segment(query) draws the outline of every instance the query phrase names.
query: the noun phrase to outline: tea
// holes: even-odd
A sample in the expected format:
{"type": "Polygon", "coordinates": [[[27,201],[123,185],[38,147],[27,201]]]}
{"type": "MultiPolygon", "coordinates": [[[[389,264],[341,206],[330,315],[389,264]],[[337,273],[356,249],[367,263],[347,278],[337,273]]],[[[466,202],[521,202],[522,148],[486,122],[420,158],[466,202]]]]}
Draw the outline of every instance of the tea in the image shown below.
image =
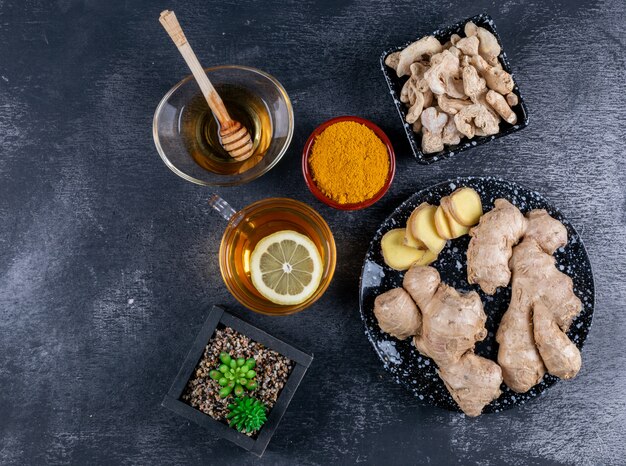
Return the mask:
{"type": "Polygon", "coordinates": [[[311,208],[297,201],[286,199],[267,199],[251,205],[234,215],[223,236],[220,251],[220,266],[225,283],[231,292],[241,303],[254,310],[272,314],[286,314],[302,309],[316,300],[327,287],[334,272],[335,260],[335,250],[334,239],[325,221],[311,208]],[[250,278],[250,256],[259,241],[271,234],[283,230],[293,230],[306,236],[312,240],[319,252],[323,263],[323,276],[317,292],[308,300],[298,306],[283,306],[271,303],[256,290],[250,278]]]}
{"type": "Polygon", "coordinates": [[[253,155],[247,160],[239,162],[230,157],[228,153],[223,149],[219,136],[219,123],[214,117],[203,97],[200,93],[193,97],[182,113],[181,133],[187,149],[189,153],[198,165],[211,172],[224,175],[230,175],[240,173],[249,169],[261,161],[269,147],[272,136],[272,123],[267,105],[262,99],[244,88],[228,84],[216,85],[216,89],[221,97],[231,117],[246,127],[253,140],[253,155]]]}
{"type": "Polygon", "coordinates": [[[324,246],[318,232],[307,220],[292,212],[286,212],[280,209],[271,210],[255,213],[243,218],[232,238],[231,253],[229,259],[232,263],[234,271],[241,280],[246,289],[252,293],[261,296],[253,285],[250,279],[250,255],[260,240],[276,232],[284,230],[292,230],[303,234],[313,241],[321,255],[324,251],[324,246]]]}

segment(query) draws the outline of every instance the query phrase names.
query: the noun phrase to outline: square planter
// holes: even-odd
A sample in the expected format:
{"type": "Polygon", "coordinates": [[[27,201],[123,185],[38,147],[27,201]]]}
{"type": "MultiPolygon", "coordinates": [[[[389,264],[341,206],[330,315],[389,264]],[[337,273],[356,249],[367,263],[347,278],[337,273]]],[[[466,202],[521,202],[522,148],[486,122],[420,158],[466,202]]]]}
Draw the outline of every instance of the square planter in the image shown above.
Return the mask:
{"type": "MultiPolygon", "coordinates": [[[[446,146],[443,151],[431,154],[424,154],[421,150],[421,135],[413,132],[412,126],[406,122],[407,106],[400,101],[401,90],[408,77],[398,77],[395,71],[385,65],[385,60],[389,54],[402,50],[414,41],[412,40],[402,45],[394,47],[383,52],[380,59],[381,68],[402,123],[410,146],[417,161],[422,164],[428,164],[450,157],[468,149],[521,130],[528,125],[528,111],[519,89],[516,80],[513,92],[517,95],[519,103],[511,108],[517,114],[517,123],[512,125],[504,121],[500,121],[500,131],[496,135],[476,137],[472,139],[463,138],[458,145],[446,146]]],[[[489,15],[483,13],[467,19],[453,25],[437,30],[430,34],[435,37],[442,43],[447,42],[454,33],[464,36],[464,27],[467,22],[472,21],[478,26],[485,28],[495,36],[501,48],[501,52],[498,58],[504,70],[512,75],[511,68],[493,21],[489,15]]]]}
{"type": "Polygon", "coordinates": [[[167,394],[163,400],[162,405],[183,417],[211,431],[217,436],[224,438],[261,457],[267,446],[313,359],[313,355],[309,355],[278,339],[237,317],[227,312],[223,307],[213,306],[203,326],[191,347],[184,362],[167,394]],[[254,438],[239,432],[226,423],[217,420],[184,402],[181,398],[186,386],[204,353],[205,348],[220,324],[230,328],[256,342],[261,344],[287,358],[293,362],[293,367],[274,405],[268,412],[267,420],[254,438]]]}

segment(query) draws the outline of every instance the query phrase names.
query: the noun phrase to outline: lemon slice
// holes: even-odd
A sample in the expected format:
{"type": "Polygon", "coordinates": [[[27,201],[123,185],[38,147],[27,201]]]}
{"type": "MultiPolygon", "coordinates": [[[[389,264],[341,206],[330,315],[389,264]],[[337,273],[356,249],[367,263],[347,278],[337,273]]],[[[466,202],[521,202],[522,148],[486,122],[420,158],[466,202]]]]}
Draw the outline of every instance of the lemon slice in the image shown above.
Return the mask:
{"type": "Polygon", "coordinates": [[[317,247],[307,236],[291,230],[284,230],[272,234],[259,241],[251,255],[250,263],[251,279],[253,284],[260,294],[275,304],[286,305],[300,304],[310,298],[318,288],[322,275],[322,261],[317,247]]]}

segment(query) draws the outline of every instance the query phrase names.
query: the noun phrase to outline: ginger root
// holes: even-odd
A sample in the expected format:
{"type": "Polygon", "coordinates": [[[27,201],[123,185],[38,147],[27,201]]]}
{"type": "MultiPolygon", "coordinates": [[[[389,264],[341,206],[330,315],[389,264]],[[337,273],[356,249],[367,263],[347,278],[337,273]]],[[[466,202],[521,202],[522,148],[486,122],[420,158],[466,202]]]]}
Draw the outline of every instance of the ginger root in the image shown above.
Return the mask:
{"type": "Polygon", "coordinates": [[[425,37],[411,44],[401,51],[389,54],[385,59],[385,64],[396,71],[398,76],[409,76],[401,91],[400,100],[409,107],[404,120],[411,125],[414,132],[422,134],[422,153],[429,154],[442,151],[445,147],[461,144],[463,136],[471,139],[475,136],[489,136],[499,132],[500,117],[510,124],[515,124],[517,117],[511,107],[518,105],[517,95],[513,93],[514,83],[511,75],[503,70],[499,58],[501,48],[495,36],[485,28],[468,21],[464,26],[465,38],[455,34],[443,45],[433,36],[425,37]],[[428,127],[423,116],[428,110],[425,120],[432,120],[434,116],[438,117],[436,131],[428,127]],[[441,115],[448,117],[444,122],[441,115]]]}
{"type": "Polygon", "coordinates": [[[446,387],[463,412],[469,416],[479,416],[486,405],[501,395],[502,374],[500,367],[494,362],[474,354],[475,343],[484,339],[488,333],[485,327],[486,318],[480,298],[476,292],[464,294],[441,282],[438,272],[435,268],[413,265],[405,275],[402,288],[393,289],[377,297],[375,301],[374,313],[382,330],[401,339],[414,335],[414,343],[419,352],[435,361],[438,367],[438,372],[446,387]]]}
{"type": "Polygon", "coordinates": [[[499,130],[498,121],[489,111],[486,106],[479,103],[464,108],[455,115],[454,118],[458,131],[471,139],[476,135],[491,135],[496,134],[499,130]]]}
{"type": "Polygon", "coordinates": [[[435,212],[434,218],[436,230],[439,236],[447,240],[453,239],[454,237],[446,216],[446,214],[441,205],[440,205],[435,212]]]}
{"type": "Polygon", "coordinates": [[[399,77],[401,77],[408,74],[412,63],[422,60],[425,57],[429,57],[442,51],[442,45],[434,36],[427,36],[411,44],[401,51],[398,57],[397,65],[395,69],[399,77]]]}
{"type": "Polygon", "coordinates": [[[442,112],[438,112],[435,107],[429,107],[421,113],[422,133],[422,149],[424,153],[438,152],[444,149],[443,138],[443,131],[448,119],[448,115],[442,112]]]}
{"type": "Polygon", "coordinates": [[[488,333],[485,327],[486,318],[479,295],[475,292],[461,294],[453,288],[441,283],[437,273],[437,277],[433,279],[432,275],[437,272],[435,268],[418,266],[410,268],[405,275],[403,285],[418,305],[422,315],[422,333],[415,338],[414,343],[420,352],[435,360],[438,365],[448,365],[456,362],[468,351],[474,348],[475,343],[484,339],[488,333]],[[437,285],[432,295],[422,290],[416,291],[422,286],[425,279],[429,286],[437,285]]]}
{"type": "MultiPolygon", "coordinates": [[[[582,303],[574,292],[572,279],[555,267],[554,252],[567,244],[567,229],[544,210],[534,210],[523,216],[519,210],[505,199],[496,199],[494,209],[480,217],[478,225],[470,230],[471,238],[467,254],[468,283],[478,283],[485,293],[494,294],[497,288],[511,283],[511,302],[500,323],[496,336],[498,344],[498,364],[474,354],[474,345],[486,337],[486,318],[479,295],[474,291],[463,294],[442,282],[436,269],[422,265],[424,261],[414,262],[404,276],[403,286],[376,297],[374,312],[382,330],[401,339],[413,336],[414,345],[420,353],[434,360],[438,367],[438,373],[455,401],[467,416],[478,416],[485,406],[499,396],[502,381],[515,392],[524,393],[541,381],[546,372],[563,379],[570,379],[578,373],[582,364],[580,351],[567,335],[570,325],[582,310],[582,303]]],[[[482,211],[479,195],[469,188],[461,188],[441,199],[439,208],[423,203],[413,213],[406,228],[428,245],[454,237],[454,225],[468,229],[455,221],[474,222],[482,211]]]]}
{"type": "Polygon", "coordinates": [[[406,270],[413,265],[429,265],[437,259],[439,253],[445,246],[448,239],[454,239],[466,234],[471,226],[475,225],[482,214],[482,204],[479,196],[472,188],[464,187],[458,189],[450,195],[442,198],[439,207],[423,203],[413,210],[408,220],[405,228],[393,229],[385,233],[381,240],[381,251],[386,265],[398,271],[406,270]],[[460,219],[464,224],[458,223],[456,219],[460,219]]]}
{"type": "Polygon", "coordinates": [[[477,102],[478,97],[483,94],[487,92],[485,79],[481,78],[478,73],[476,69],[472,65],[468,65],[463,67],[462,71],[464,90],[465,94],[474,102],[477,102]]]}
{"type": "Polygon", "coordinates": [[[454,191],[449,197],[450,201],[451,215],[460,225],[471,227],[477,224],[483,213],[481,198],[474,189],[467,187],[462,187],[454,191]]]}
{"type": "Polygon", "coordinates": [[[514,82],[510,74],[503,70],[499,62],[495,64],[491,64],[484,59],[481,55],[476,55],[471,57],[471,63],[486,80],[487,87],[503,95],[511,93],[514,87],[514,82]]]}
{"type": "Polygon", "coordinates": [[[449,116],[448,121],[444,127],[442,135],[442,142],[446,145],[454,145],[459,144],[461,139],[463,135],[459,132],[456,126],[454,119],[449,116]]]}
{"type": "Polygon", "coordinates": [[[518,286],[514,285],[509,306],[502,318],[496,334],[496,340],[499,344],[498,357],[498,362],[502,369],[505,384],[517,393],[524,393],[541,381],[546,371],[543,361],[536,347],[533,332],[532,315],[528,300],[529,296],[521,291],[518,286]]]}
{"type": "Polygon", "coordinates": [[[407,114],[406,119],[407,123],[413,124],[419,119],[422,113],[424,106],[425,99],[423,93],[413,91],[414,101],[407,114]]]}
{"type": "Polygon", "coordinates": [[[400,287],[386,292],[376,297],[374,307],[374,312],[381,330],[401,340],[403,340],[418,333],[421,328],[421,316],[414,302],[408,293],[400,287]]]}
{"type": "Polygon", "coordinates": [[[552,254],[559,248],[567,244],[567,231],[561,223],[549,216],[545,210],[533,210],[524,217],[517,208],[504,199],[496,199],[494,209],[482,216],[477,227],[470,230],[471,238],[467,253],[467,266],[468,282],[478,284],[486,294],[494,294],[497,288],[511,284],[511,298],[509,306],[501,321],[495,338],[499,344],[498,359],[505,383],[514,391],[524,393],[541,381],[546,372],[564,379],[572,378],[577,374],[581,366],[580,352],[566,334],[573,319],[580,313],[582,305],[578,297],[574,294],[572,280],[556,268],[552,254]]]}
{"type": "Polygon", "coordinates": [[[422,203],[413,211],[407,223],[407,227],[410,229],[411,235],[426,245],[429,250],[435,254],[437,254],[442,250],[446,243],[445,239],[440,237],[437,233],[434,216],[437,208],[427,203],[422,203]]]}
{"type": "Polygon", "coordinates": [[[450,201],[449,196],[444,196],[440,201],[440,206],[445,214],[445,217],[448,223],[453,238],[457,238],[465,235],[469,232],[469,228],[457,222],[452,214],[452,208],[450,205],[450,201]]]}
{"type": "Polygon", "coordinates": [[[425,72],[424,77],[433,93],[439,95],[446,93],[450,95],[450,90],[451,80],[460,76],[459,58],[448,50],[446,50],[431,58],[431,66],[429,70],[425,72]]]}
{"type": "Polygon", "coordinates": [[[482,203],[480,197],[476,191],[468,187],[462,187],[453,192],[451,195],[441,198],[439,207],[435,213],[435,226],[440,236],[446,239],[455,239],[468,233],[470,227],[476,225],[482,215],[482,203]]]}
{"type": "Polygon", "coordinates": [[[519,101],[518,96],[515,94],[511,92],[505,96],[507,104],[511,107],[518,105],[519,101]]]}
{"type": "Polygon", "coordinates": [[[527,214],[527,228],[523,240],[515,247],[509,264],[512,272],[512,300],[496,335],[499,346],[498,361],[503,371],[505,383],[517,392],[525,392],[541,380],[545,371],[562,379],[570,379],[577,374],[581,366],[580,352],[566,334],[572,321],[582,310],[581,301],[574,295],[572,280],[556,268],[552,253],[567,243],[567,231],[561,223],[549,216],[545,210],[534,210],[527,214]]]}
{"type": "Polygon", "coordinates": [[[464,55],[468,55],[470,56],[478,54],[479,50],[479,46],[480,42],[478,37],[474,36],[471,36],[459,39],[455,45],[464,55]]]}
{"type": "Polygon", "coordinates": [[[489,90],[486,95],[486,100],[493,109],[506,121],[510,124],[517,124],[517,117],[515,113],[510,107],[505,97],[498,93],[492,90],[489,90]]]}
{"type": "Polygon", "coordinates": [[[399,52],[394,52],[389,54],[385,59],[385,64],[389,67],[395,70],[396,70],[400,59],[400,52],[398,51],[399,52]]]}
{"type": "Polygon", "coordinates": [[[439,107],[446,113],[451,117],[453,116],[465,107],[472,105],[472,101],[468,100],[457,99],[451,98],[444,94],[436,96],[437,102],[439,107]]]}
{"type": "Polygon", "coordinates": [[[467,37],[477,36],[478,27],[476,24],[471,21],[468,21],[464,26],[464,32],[467,37]]]}
{"type": "Polygon", "coordinates": [[[498,57],[501,52],[501,48],[495,36],[486,29],[482,27],[478,27],[476,32],[479,42],[478,53],[489,63],[493,65],[498,64],[498,57]]]}
{"type": "Polygon", "coordinates": [[[414,263],[426,260],[431,256],[424,257],[428,250],[425,248],[418,248],[405,244],[405,229],[393,229],[386,233],[381,240],[381,248],[383,257],[386,264],[393,269],[401,271],[406,270],[414,263]]]}
{"type": "Polygon", "coordinates": [[[441,283],[438,272],[432,267],[413,266],[405,275],[403,285],[417,304],[422,314],[422,330],[414,338],[414,343],[419,352],[433,359],[438,367],[440,376],[448,390],[463,412],[469,416],[479,416],[486,405],[501,395],[502,374],[500,367],[491,360],[475,355],[473,351],[476,342],[484,339],[488,333],[485,327],[486,318],[480,298],[476,292],[462,294],[450,286],[441,283]]]}
{"type": "Polygon", "coordinates": [[[467,253],[467,276],[469,284],[478,284],[485,293],[493,295],[498,287],[507,286],[511,277],[511,272],[508,264],[512,254],[512,248],[521,238],[526,230],[526,220],[519,209],[504,199],[496,199],[494,208],[481,217],[478,225],[470,230],[469,234],[471,238],[467,253]]]}
{"type": "Polygon", "coordinates": [[[465,414],[471,417],[480,415],[484,407],[501,395],[500,386],[503,380],[501,368],[497,364],[490,360],[477,355],[472,352],[468,352],[455,364],[440,366],[439,374],[453,398],[465,414]]]}

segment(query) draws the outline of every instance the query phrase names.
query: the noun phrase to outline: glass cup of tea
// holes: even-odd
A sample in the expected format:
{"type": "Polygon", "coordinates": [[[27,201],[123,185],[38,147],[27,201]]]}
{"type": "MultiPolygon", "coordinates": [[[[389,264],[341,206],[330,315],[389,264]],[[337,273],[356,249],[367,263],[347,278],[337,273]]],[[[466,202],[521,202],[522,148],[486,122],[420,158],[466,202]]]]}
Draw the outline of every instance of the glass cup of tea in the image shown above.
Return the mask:
{"type": "Polygon", "coordinates": [[[247,128],[253,140],[254,154],[246,161],[236,161],[223,149],[219,137],[219,126],[207,104],[193,76],[189,76],[178,83],[163,97],[155,112],[153,122],[153,138],[158,152],[165,164],[175,173],[186,180],[203,186],[235,186],[254,180],[274,167],[285,153],[291,141],[294,129],[294,118],[291,102],[284,88],[274,77],[260,70],[250,67],[230,65],[206,68],[206,73],[222,99],[230,115],[247,128]]]}
{"type": "Polygon", "coordinates": [[[323,218],[314,209],[303,203],[289,198],[270,198],[258,201],[238,211],[234,210],[227,202],[217,195],[213,195],[209,202],[228,222],[221,241],[219,253],[219,261],[221,273],[226,286],[233,296],[244,306],[256,312],[271,315],[285,315],[298,312],[310,306],[322,296],[332,280],[336,264],[336,250],[335,243],[331,230],[323,218]],[[307,236],[315,245],[320,255],[324,267],[318,288],[306,301],[295,305],[281,305],[273,303],[259,293],[253,284],[250,275],[250,257],[258,242],[269,235],[282,230],[292,230],[307,236]]]}

